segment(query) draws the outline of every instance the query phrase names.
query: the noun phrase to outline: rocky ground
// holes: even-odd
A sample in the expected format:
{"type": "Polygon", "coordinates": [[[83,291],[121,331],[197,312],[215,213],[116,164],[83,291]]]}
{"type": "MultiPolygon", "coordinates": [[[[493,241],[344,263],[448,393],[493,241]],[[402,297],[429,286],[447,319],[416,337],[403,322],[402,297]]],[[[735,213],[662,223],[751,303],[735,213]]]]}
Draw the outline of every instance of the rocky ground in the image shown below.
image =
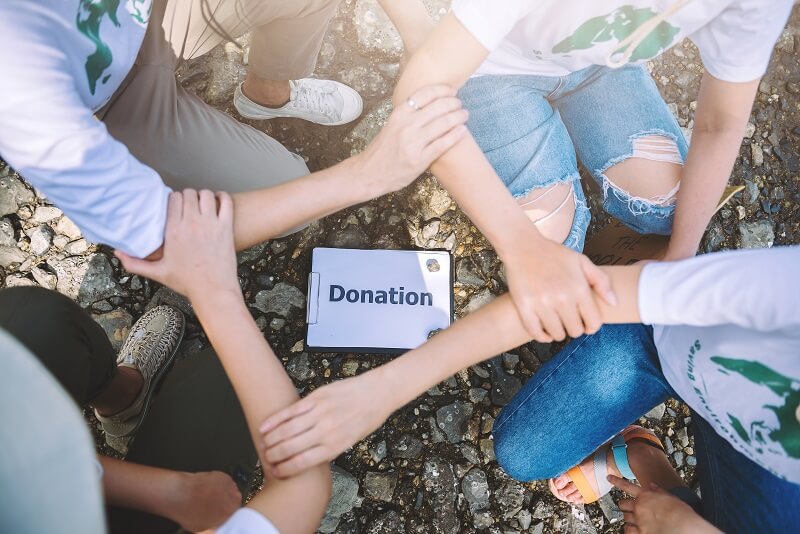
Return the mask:
{"type": "MultiPolygon", "coordinates": [[[[498,411],[557,348],[533,343],[461,372],[399,411],[380,430],[335,460],[334,498],[320,531],[325,533],[468,532],[618,532],[621,515],[610,497],[598,505],[569,507],[551,497],[544,483],[523,484],[506,477],[494,460],[490,430],[498,411]]],[[[496,253],[429,175],[402,192],[330,216],[296,235],[266,243],[240,255],[240,282],[254,317],[303,394],[338,378],[352,376],[385,362],[385,356],[313,354],[304,351],[304,291],[313,246],[396,248],[448,248],[457,260],[456,305],[459,315],[476,308],[506,289],[496,253]]],[[[0,280],[3,286],[36,285],[56,289],[75,299],[103,325],[114,345],[120,345],[133,321],[149,307],[162,302],[177,304],[192,318],[191,306],[171,291],[123,271],[108,249],[85,242],[76,226],[0,161],[0,280]]],[[[800,11],[797,7],[761,85],[731,183],[746,186],[712,221],[703,243],[703,251],[800,244],[800,11]]],[[[254,124],[306,158],[312,169],[324,168],[365,147],[391,110],[387,99],[398,76],[399,39],[372,0],[344,0],[324,44],[316,75],[338,79],[355,87],[365,99],[365,116],[356,124],[328,129],[290,120],[254,124]]],[[[246,72],[247,38],[237,46],[229,44],[183,66],[180,81],[215,106],[236,116],[230,100],[234,86],[246,72]]],[[[690,134],[702,66],[696,48],[685,42],[651,64],[653,75],[681,126],[690,134]]],[[[691,484],[695,460],[687,407],[671,401],[654,409],[641,422],[660,435],[676,468],[691,484]]],[[[185,358],[208,344],[196,322],[192,319],[181,351],[185,358]]],[[[592,194],[593,232],[607,222],[592,194]]],[[[428,0],[433,16],[445,13],[448,0],[428,0]]]]}

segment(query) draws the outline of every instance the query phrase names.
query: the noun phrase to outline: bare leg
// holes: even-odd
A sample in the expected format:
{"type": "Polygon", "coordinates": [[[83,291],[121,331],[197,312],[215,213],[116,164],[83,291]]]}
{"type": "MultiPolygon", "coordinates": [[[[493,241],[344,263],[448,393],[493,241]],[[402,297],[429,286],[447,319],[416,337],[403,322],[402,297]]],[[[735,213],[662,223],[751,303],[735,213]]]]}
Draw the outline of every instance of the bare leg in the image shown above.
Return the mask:
{"type": "Polygon", "coordinates": [[[278,108],[283,106],[289,102],[290,98],[290,86],[288,80],[271,80],[260,77],[249,70],[243,83],[242,90],[249,99],[259,104],[269,107],[278,108]]]}
{"type": "Polygon", "coordinates": [[[675,142],[667,137],[653,135],[635,140],[633,157],[613,166],[604,173],[610,182],[609,186],[623,190],[633,197],[650,201],[658,205],[670,205],[674,202],[683,167],[681,157],[675,142]]]}
{"type": "Polygon", "coordinates": [[[533,222],[542,235],[560,244],[569,236],[575,214],[576,206],[571,184],[567,183],[562,183],[549,187],[532,191],[528,196],[518,199],[518,203],[533,222]]]}

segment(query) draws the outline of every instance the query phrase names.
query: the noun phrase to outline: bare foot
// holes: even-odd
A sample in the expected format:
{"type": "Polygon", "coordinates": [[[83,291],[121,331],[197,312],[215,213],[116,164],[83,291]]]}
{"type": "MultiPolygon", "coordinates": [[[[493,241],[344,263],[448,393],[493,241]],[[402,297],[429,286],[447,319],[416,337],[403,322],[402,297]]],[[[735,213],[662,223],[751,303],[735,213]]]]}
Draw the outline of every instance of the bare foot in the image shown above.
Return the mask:
{"type": "Polygon", "coordinates": [[[174,500],[170,505],[170,518],[179,523],[182,528],[191,532],[200,532],[218,527],[232,515],[242,504],[242,496],[232,478],[225,473],[218,471],[194,473],[181,473],[180,490],[173,492],[174,500]]]}

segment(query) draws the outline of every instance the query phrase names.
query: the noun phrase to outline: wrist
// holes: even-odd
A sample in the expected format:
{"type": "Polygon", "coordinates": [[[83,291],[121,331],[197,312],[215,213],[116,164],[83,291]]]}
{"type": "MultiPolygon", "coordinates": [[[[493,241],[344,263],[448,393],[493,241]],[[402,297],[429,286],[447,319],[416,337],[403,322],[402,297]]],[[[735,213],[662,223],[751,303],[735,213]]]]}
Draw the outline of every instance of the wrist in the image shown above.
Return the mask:
{"type": "Polygon", "coordinates": [[[246,307],[238,282],[235,286],[231,283],[226,286],[218,287],[204,291],[198,294],[189,296],[189,299],[198,317],[201,321],[209,319],[222,310],[226,313],[233,308],[241,307],[246,307]]]}
{"type": "Polygon", "coordinates": [[[366,202],[384,195],[389,192],[382,181],[376,178],[381,171],[374,169],[370,159],[369,146],[365,150],[345,160],[338,164],[341,168],[340,178],[344,181],[338,189],[349,196],[349,204],[366,202]]]}

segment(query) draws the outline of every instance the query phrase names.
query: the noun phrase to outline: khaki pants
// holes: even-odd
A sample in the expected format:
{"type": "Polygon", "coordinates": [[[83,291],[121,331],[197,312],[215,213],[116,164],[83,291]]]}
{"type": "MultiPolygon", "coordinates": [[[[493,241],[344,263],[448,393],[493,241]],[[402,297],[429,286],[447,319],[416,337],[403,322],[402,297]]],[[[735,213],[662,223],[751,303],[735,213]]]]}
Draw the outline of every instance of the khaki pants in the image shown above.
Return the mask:
{"type": "Polygon", "coordinates": [[[166,184],[175,189],[190,187],[239,192],[272,186],[308,174],[308,169],[301,157],[292,153],[271,137],[209,106],[180,86],[175,77],[175,71],[183,61],[201,56],[227,40],[254,30],[249,60],[251,72],[263,78],[275,80],[297,79],[312,73],[330,19],[334,16],[339,0],[154,0],[152,15],[136,64],[112,99],[98,114],[112,136],[127,146],[135,157],[158,172],[166,184]]]}

